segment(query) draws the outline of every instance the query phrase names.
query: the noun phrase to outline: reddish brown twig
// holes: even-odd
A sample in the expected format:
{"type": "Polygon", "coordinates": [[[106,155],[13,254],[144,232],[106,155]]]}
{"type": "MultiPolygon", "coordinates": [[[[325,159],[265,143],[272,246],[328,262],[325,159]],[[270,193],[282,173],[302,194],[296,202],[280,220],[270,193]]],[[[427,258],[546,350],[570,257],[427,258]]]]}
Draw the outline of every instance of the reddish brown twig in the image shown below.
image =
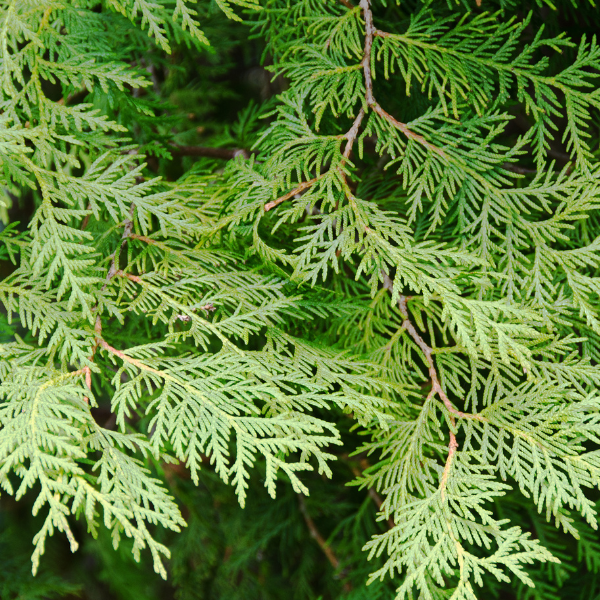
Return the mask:
{"type": "Polygon", "coordinates": [[[110,353],[124,361],[129,363],[133,365],[142,370],[154,373],[162,376],[164,375],[160,371],[153,368],[138,360],[128,356],[123,352],[109,345],[106,341],[99,337],[98,341],[98,345],[110,353]]]}
{"type": "MultiPolygon", "coordinates": [[[[440,382],[433,357],[433,348],[426,343],[416,329],[410,319],[407,304],[407,296],[400,296],[398,303],[399,309],[404,318],[401,328],[405,329],[422,352],[428,364],[429,374],[432,386],[432,392],[438,394],[448,411],[454,416],[465,419],[471,419],[483,421],[485,417],[475,414],[465,413],[454,408],[451,403],[440,382]]],[[[388,274],[384,272],[384,288],[393,294],[393,284],[388,274]]]]}
{"type": "MultiPolygon", "coordinates": [[[[307,510],[306,504],[302,493],[298,493],[298,499],[300,510],[305,521],[311,536],[317,543],[334,569],[337,570],[341,566],[338,558],[319,531],[307,510]]],[[[352,586],[349,582],[345,582],[343,585],[344,592],[348,592],[352,590],[352,586]]]]}
{"type": "Polygon", "coordinates": [[[123,233],[121,239],[121,243],[111,256],[111,263],[103,286],[101,291],[105,290],[112,278],[116,275],[119,270],[119,259],[121,252],[126,244],[128,239],[132,232],[133,228],[133,215],[135,210],[135,206],[132,202],[130,209],[130,219],[127,219],[124,223],[123,233]]]}
{"type": "Polygon", "coordinates": [[[445,465],[440,482],[440,495],[443,502],[445,500],[446,490],[449,475],[454,457],[458,448],[458,444],[454,432],[450,429],[450,440],[448,448],[448,453],[445,465]]]}
{"type": "Polygon", "coordinates": [[[183,156],[204,157],[217,158],[229,160],[240,156],[246,159],[250,158],[250,152],[245,149],[233,149],[197,146],[185,146],[174,143],[171,143],[171,153],[175,156],[183,156]]]}
{"type": "Polygon", "coordinates": [[[304,182],[289,192],[273,201],[268,202],[264,207],[265,212],[267,212],[278,205],[287,200],[306,189],[312,186],[318,179],[317,176],[309,181],[304,182]]]}
{"type": "Polygon", "coordinates": [[[445,152],[440,148],[430,143],[421,135],[414,132],[404,123],[400,122],[387,112],[376,102],[372,106],[373,110],[383,118],[387,120],[391,125],[403,133],[407,138],[415,141],[429,150],[436,153],[443,158],[447,158],[445,152]]]}
{"type": "MultiPolygon", "coordinates": [[[[111,255],[111,262],[101,292],[105,290],[111,280],[117,273],[120,254],[124,247],[133,230],[133,217],[135,210],[135,204],[132,203],[129,211],[130,218],[125,221],[120,244],[111,255]]],[[[93,362],[102,330],[102,325],[99,313],[96,318],[95,325],[96,342],[93,347],[88,361],[93,362]]],[[[90,391],[92,390],[91,367],[84,367],[86,385],[90,391]]],[[[89,219],[89,215],[87,215],[82,225],[82,230],[86,227],[89,219]]],[[[89,399],[85,397],[85,401],[89,404],[89,399]]],[[[132,150],[131,153],[137,153],[137,150],[132,150]]],[[[97,310],[97,303],[96,305],[93,310],[97,310]]]]}
{"type": "Polygon", "coordinates": [[[344,137],[348,140],[343,154],[344,159],[348,159],[351,153],[354,144],[357,137],[360,126],[365,115],[365,112],[363,108],[361,108],[351,127],[345,135],[344,137]]]}
{"type": "MultiPolygon", "coordinates": [[[[377,507],[380,512],[383,502],[381,498],[377,492],[374,488],[370,487],[367,490],[369,496],[377,507]]],[[[362,476],[362,471],[352,464],[349,464],[351,470],[354,476],[358,478],[362,476]]],[[[364,457],[360,462],[361,469],[364,471],[370,466],[367,460],[364,457]]],[[[390,516],[387,520],[388,528],[390,529],[394,528],[395,524],[392,518],[390,516]]]]}
{"type": "Polygon", "coordinates": [[[376,29],[373,22],[373,18],[369,0],[361,0],[360,4],[363,14],[365,22],[365,42],[362,62],[365,87],[365,100],[368,106],[383,118],[404,134],[407,138],[415,141],[430,150],[445,158],[446,156],[443,150],[430,143],[422,136],[412,131],[407,124],[401,122],[396,119],[381,107],[376,100],[373,91],[373,81],[371,69],[371,59],[373,40],[375,36],[384,37],[390,35],[376,29]]]}
{"type": "MultiPolygon", "coordinates": [[[[89,366],[85,366],[82,370],[85,376],[85,383],[89,390],[91,391],[92,380],[91,379],[91,370],[89,366]]],[[[89,399],[86,395],[83,400],[88,404],[89,404],[89,399]]]]}
{"type": "Polygon", "coordinates": [[[136,283],[141,284],[143,283],[141,277],[119,270],[115,274],[128,279],[135,282],[136,283]]]}
{"type": "Polygon", "coordinates": [[[365,21],[365,43],[362,62],[365,87],[366,92],[365,99],[368,105],[371,106],[376,102],[373,94],[373,86],[371,68],[371,54],[374,35],[376,31],[373,22],[372,12],[370,6],[370,0],[361,0],[360,5],[365,21]]]}
{"type": "Polygon", "coordinates": [[[129,237],[132,239],[134,239],[145,242],[145,243],[153,245],[157,244],[157,241],[150,238],[146,236],[133,233],[131,233],[129,237]]]}
{"type": "MultiPolygon", "coordinates": [[[[414,132],[405,124],[398,121],[383,109],[376,101],[373,91],[373,81],[371,67],[371,59],[373,40],[377,32],[373,22],[373,18],[369,0],[361,0],[360,5],[365,21],[365,42],[363,56],[361,63],[363,70],[363,75],[365,86],[365,101],[368,107],[372,109],[399,130],[408,138],[417,142],[429,150],[435,152],[445,158],[445,152],[429,142],[422,136],[414,132]]],[[[361,108],[351,127],[342,138],[347,140],[341,164],[339,168],[343,181],[345,177],[342,167],[349,158],[354,144],[358,136],[359,129],[365,115],[365,109],[361,108]]],[[[265,206],[265,211],[268,211],[314,184],[318,177],[299,185],[298,187],[277,199],[269,202],[265,206]]],[[[350,9],[356,8],[349,3],[343,2],[350,9]]]]}
{"type": "MultiPolygon", "coordinates": [[[[141,285],[143,285],[143,280],[138,276],[119,270],[115,274],[121,276],[141,285]]],[[[203,311],[207,313],[212,312],[216,310],[216,307],[210,302],[204,305],[190,309],[193,312],[199,310],[203,311]]],[[[175,316],[175,319],[180,320],[184,322],[188,322],[193,319],[190,315],[179,314],[175,316]]]]}
{"type": "MultiPolygon", "coordinates": [[[[399,296],[398,307],[404,318],[402,327],[411,337],[423,354],[427,362],[432,387],[428,399],[437,394],[450,414],[449,415],[450,426],[448,452],[445,465],[440,482],[440,493],[443,501],[445,497],[447,483],[453,460],[458,448],[458,444],[455,433],[455,418],[468,419],[486,421],[481,415],[462,412],[454,408],[440,382],[433,356],[433,348],[426,343],[416,329],[410,319],[405,296],[399,296]]],[[[384,288],[393,294],[393,283],[388,274],[384,272],[384,288]]]]}
{"type": "MultiPolygon", "coordinates": [[[[84,219],[81,226],[81,231],[85,230],[89,222],[90,217],[90,213],[88,213],[84,218],[84,219]]],[[[91,211],[91,203],[88,202],[88,204],[86,208],[86,210],[91,211]]]]}

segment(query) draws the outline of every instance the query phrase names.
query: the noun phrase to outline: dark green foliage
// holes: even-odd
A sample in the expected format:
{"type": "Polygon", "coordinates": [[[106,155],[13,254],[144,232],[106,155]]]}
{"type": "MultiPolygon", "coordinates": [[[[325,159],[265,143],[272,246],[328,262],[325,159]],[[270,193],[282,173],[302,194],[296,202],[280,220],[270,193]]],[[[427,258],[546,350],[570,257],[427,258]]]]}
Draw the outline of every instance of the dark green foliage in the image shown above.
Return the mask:
{"type": "Polygon", "coordinates": [[[586,4],[492,0],[452,2],[444,0],[126,0],[1,0],[0,5],[0,480],[0,598],[44,598],[224,600],[346,598],[356,600],[599,599],[600,542],[597,535],[600,480],[600,220],[599,133],[600,11],[586,4]]]}

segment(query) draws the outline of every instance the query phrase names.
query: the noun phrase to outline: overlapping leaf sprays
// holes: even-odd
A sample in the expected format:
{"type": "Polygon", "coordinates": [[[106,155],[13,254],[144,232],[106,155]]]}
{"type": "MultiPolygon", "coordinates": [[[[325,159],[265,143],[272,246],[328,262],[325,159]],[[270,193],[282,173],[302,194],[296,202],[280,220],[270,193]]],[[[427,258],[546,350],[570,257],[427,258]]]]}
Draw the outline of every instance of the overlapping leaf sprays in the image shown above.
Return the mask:
{"type": "MultiPolygon", "coordinates": [[[[566,68],[553,66],[546,55],[574,45],[563,37],[546,38],[532,16],[520,21],[498,14],[451,14],[442,2],[406,8],[374,1],[271,0],[253,15],[273,62],[272,70],[288,80],[253,149],[237,152],[224,174],[191,172],[175,182],[159,181],[140,160],[141,150],[122,135],[139,136],[139,124],[107,118],[107,104],[122,119],[125,106],[153,120],[138,88],[160,87],[144,57],[149,42],[130,24],[137,19],[165,52],[175,43],[205,44],[198,17],[203,5],[126,3],[98,12],[93,3],[2,3],[2,84],[0,144],[4,187],[30,186],[41,200],[26,233],[3,232],[2,242],[17,266],[0,284],[0,301],[27,335],[0,347],[0,474],[5,491],[21,496],[33,486],[39,493],[35,508],[48,516],[35,541],[34,567],[52,531],[64,531],[77,547],[68,520],[81,513],[94,531],[101,513],[117,544],[122,533],[134,539],[134,555],[148,545],[157,571],[166,574],[159,555],[168,550],[156,540],[150,524],[176,529],[184,524],[176,504],[141,459],[166,462],[178,458],[196,481],[203,462],[234,486],[243,505],[252,466],[259,462],[272,496],[279,477],[306,495],[305,470],[328,474],[345,412],[373,437],[362,449],[374,457],[359,482],[382,493],[381,517],[390,529],[367,543],[367,551],[387,557],[373,578],[396,576],[398,597],[476,599],[478,587],[491,578],[532,583],[535,561],[554,561],[537,530],[528,533],[503,516],[504,496],[512,484],[554,525],[573,535],[597,524],[591,488],[598,487],[598,345],[598,172],[591,126],[600,99],[596,86],[600,55],[596,42],[583,40],[566,68]],[[512,110],[529,117],[531,128],[519,137],[506,134],[512,110]],[[100,423],[92,411],[98,403],[110,404],[114,422],[100,423]],[[559,168],[549,159],[566,153],[572,160],[559,168]],[[60,98],[53,97],[46,80],[60,85],[60,98]],[[89,92],[96,105],[73,100],[89,92]]],[[[164,158],[172,144],[164,133],[144,149],[164,158]]],[[[222,9],[259,7],[255,2],[218,2],[222,9]]]]}
{"type": "Polygon", "coordinates": [[[264,260],[290,265],[293,279],[329,286],[356,300],[356,312],[333,324],[325,335],[374,363],[406,392],[394,397],[396,413],[390,429],[373,428],[373,441],[363,447],[379,460],[360,480],[384,494],[382,517],[396,524],[366,545],[371,555],[386,553],[389,560],[372,577],[399,576],[398,597],[435,597],[446,587],[454,598],[476,598],[476,586],[489,577],[533,583],[525,567],[535,560],[556,560],[534,537],[496,515],[493,507],[513,484],[545,514],[548,521],[577,537],[572,508],[595,529],[597,516],[588,490],[599,485],[600,464],[593,448],[598,433],[597,369],[589,362],[597,357],[597,311],[586,298],[597,298],[596,212],[598,205],[597,165],[588,142],[590,121],[599,99],[595,84],[599,57],[596,41],[581,42],[575,63],[551,76],[540,49],[574,45],[564,38],[545,39],[541,28],[530,43],[523,40],[530,21],[502,20],[501,15],[442,16],[427,6],[402,21],[400,10],[363,0],[356,7],[348,2],[268,2],[262,26],[275,60],[273,70],[286,75],[291,83],[257,149],[262,161],[235,164],[230,173],[235,186],[229,216],[222,220],[223,227],[252,222],[252,250],[264,260]],[[495,142],[511,119],[505,104],[514,97],[532,117],[532,127],[508,148],[495,142]],[[559,170],[553,164],[555,115],[565,115],[564,141],[573,161],[559,170]],[[410,102],[421,103],[421,114],[405,124],[393,112],[414,112],[410,102]],[[517,163],[532,148],[535,170],[517,163]],[[377,26],[377,14],[394,29],[384,32],[377,26]],[[364,294],[373,298],[365,314],[364,294]],[[393,82],[378,84],[382,74],[393,82]]]}
{"type": "MultiPolygon", "coordinates": [[[[370,403],[342,379],[352,366],[335,362],[333,353],[307,349],[278,326],[307,316],[295,297],[284,293],[284,282],[244,266],[240,256],[226,247],[211,250],[197,243],[219,210],[204,179],[193,175],[171,185],[144,178],[137,149],[118,136],[126,128],[102,116],[89,104],[68,105],[70,94],[100,89],[119,97],[125,83],[135,88],[150,83],[111,53],[116,39],[133,31],[128,22],[111,14],[94,12],[93,4],[33,3],[11,2],[4,7],[2,25],[2,110],[1,153],[5,186],[28,185],[41,194],[41,202],[25,234],[14,237],[12,229],[3,232],[3,242],[18,266],[0,285],[0,298],[11,320],[17,317],[33,338],[1,345],[0,475],[4,489],[19,498],[32,487],[40,491],[33,512],[46,510],[46,521],[36,537],[33,567],[36,571],[46,538],[56,530],[66,532],[74,550],[78,545],[70,529],[69,516],[83,514],[94,533],[101,514],[117,545],[122,534],[134,538],[133,556],[149,546],[157,573],[167,576],[160,557],[169,550],[156,540],[149,525],[158,524],[176,530],[184,524],[176,503],[135,454],[169,462],[169,451],[189,468],[194,479],[203,459],[209,460],[223,480],[232,482],[243,505],[249,470],[259,456],[266,463],[265,485],[273,495],[278,472],[282,470],[297,491],[307,491],[297,473],[314,468],[308,458],[316,458],[318,471],[328,473],[326,445],[340,443],[334,425],[309,413],[332,403],[353,411],[364,422],[386,418],[379,408],[386,403],[375,396],[370,403]],[[109,399],[119,430],[95,421],[96,399],[109,399]],[[50,77],[60,82],[64,97],[50,101],[42,81],[50,77]],[[150,421],[137,431],[131,420],[146,414],[150,421]],[[248,341],[263,332],[257,347],[248,341]],[[16,490],[12,473],[22,480],[16,490]],[[328,376],[315,375],[316,365],[328,376]]],[[[165,46],[166,26],[177,26],[146,7],[141,16],[160,45],[165,46]]],[[[173,16],[182,16],[187,42],[204,41],[180,1],[173,16]]],[[[308,308],[309,313],[328,314],[327,306],[308,308]]],[[[138,7],[121,11],[134,20],[138,7]]]]}

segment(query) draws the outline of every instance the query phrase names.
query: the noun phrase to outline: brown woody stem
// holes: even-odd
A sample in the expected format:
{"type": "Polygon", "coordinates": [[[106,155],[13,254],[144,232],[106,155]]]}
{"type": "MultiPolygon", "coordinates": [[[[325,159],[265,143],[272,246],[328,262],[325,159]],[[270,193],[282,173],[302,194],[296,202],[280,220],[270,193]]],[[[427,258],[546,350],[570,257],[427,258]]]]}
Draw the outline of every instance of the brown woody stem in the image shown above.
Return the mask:
{"type": "MultiPolygon", "coordinates": [[[[429,398],[437,394],[450,414],[449,418],[450,424],[450,438],[447,457],[440,483],[440,491],[442,500],[444,500],[449,475],[454,457],[458,448],[458,443],[454,431],[456,418],[486,421],[481,415],[462,412],[454,408],[440,382],[433,355],[433,349],[423,339],[416,329],[409,317],[406,296],[401,295],[398,301],[398,307],[404,318],[402,327],[410,336],[419,348],[427,361],[432,388],[429,394],[429,398]]],[[[384,272],[384,288],[393,294],[393,283],[388,274],[384,272]]]]}
{"type": "Polygon", "coordinates": [[[362,62],[365,86],[366,94],[365,99],[368,106],[372,106],[375,102],[373,91],[373,86],[371,68],[371,54],[374,34],[375,30],[372,13],[370,6],[370,0],[361,0],[360,5],[364,16],[365,24],[365,44],[362,62]]]}
{"type": "MultiPolygon", "coordinates": [[[[404,318],[402,326],[421,350],[427,362],[429,370],[429,374],[432,385],[432,392],[439,396],[447,410],[453,415],[459,418],[483,421],[486,419],[480,415],[462,412],[453,407],[439,380],[439,379],[433,356],[433,348],[426,343],[416,329],[409,317],[407,306],[407,296],[400,296],[398,303],[399,309],[404,318]]],[[[384,274],[384,288],[393,294],[393,284],[389,275],[384,274]]]]}
{"type": "Polygon", "coordinates": [[[244,149],[231,149],[210,147],[194,146],[185,146],[171,143],[171,153],[175,156],[182,156],[205,157],[217,158],[229,160],[241,156],[247,160],[250,156],[249,150],[244,149]]]}
{"type": "Polygon", "coordinates": [[[318,179],[317,176],[309,181],[301,183],[300,185],[284,195],[280,197],[275,200],[268,202],[264,207],[265,212],[267,212],[278,205],[287,200],[306,189],[312,186],[318,179]]]}
{"type": "Polygon", "coordinates": [[[373,17],[370,4],[370,0],[361,0],[360,5],[363,12],[365,23],[365,44],[362,62],[366,94],[365,99],[367,105],[383,118],[404,134],[407,138],[415,141],[431,151],[435,152],[442,157],[446,156],[443,150],[430,143],[422,136],[412,131],[407,124],[400,122],[382,108],[375,99],[373,91],[373,81],[371,69],[371,60],[373,40],[375,36],[382,37],[389,35],[376,29],[373,22],[373,17]]]}
{"type": "Polygon", "coordinates": [[[162,376],[163,374],[159,371],[134,358],[130,357],[123,352],[118,350],[111,346],[104,340],[100,338],[98,341],[98,345],[105,349],[110,353],[116,356],[122,360],[131,364],[142,370],[154,373],[162,376]]]}
{"type": "MultiPolygon", "coordinates": [[[[336,555],[330,547],[316,526],[307,509],[303,493],[298,493],[298,499],[300,510],[305,521],[311,536],[317,543],[334,569],[338,570],[340,563],[336,555]]],[[[345,592],[351,591],[352,587],[350,583],[346,582],[343,586],[345,592]]]]}
{"type": "Polygon", "coordinates": [[[448,453],[444,469],[442,475],[440,483],[440,493],[442,501],[445,500],[447,484],[453,460],[457,450],[458,450],[458,444],[454,432],[450,429],[450,440],[448,448],[448,453]]]}
{"type": "Polygon", "coordinates": [[[343,155],[344,159],[349,159],[353,146],[358,135],[358,132],[362,121],[365,115],[365,112],[363,108],[361,108],[349,131],[343,136],[347,139],[347,143],[343,155]]]}
{"type": "Polygon", "coordinates": [[[421,135],[414,132],[404,123],[400,122],[387,112],[376,102],[372,106],[373,110],[383,118],[388,121],[391,125],[403,133],[407,138],[415,141],[429,150],[436,153],[441,157],[446,158],[445,152],[440,148],[430,143],[421,135]]]}
{"type": "Polygon", "coordinates": [[[135,239],[152,245],[157,243],[156,241],[149,237],[133,233],[131,233],[129,237],[132,239],[135,239]]]}
{"type": "MultiPolygon", "coordinates": [[[[89,366],[85,366],[82,370],[85,376],[85,383],[89,390],[91,391],[91,383],[92,385],[91,376],[91,370],[89,366]]],[[[89,404],[89,399],[86,395],[83,400],[88,404],[89,404]]]]}
{"type": "MultiPolygon", "coordinates": [[[[368,494],[380,512],[383,504],[382,499],[374,488],[368,488],[368,494]]],[[[361,477],[362,471],[354,465],[350,464],[350,468],[352,471],[353,475],[357,478],[361,477]]],[[[363,471],[370,466],[366,458],[360,459],[360,466],[363,471]]],[[[392,529],[396,526],[393,520],[390,516],[387,520],[388,528],[392,529]]]]}

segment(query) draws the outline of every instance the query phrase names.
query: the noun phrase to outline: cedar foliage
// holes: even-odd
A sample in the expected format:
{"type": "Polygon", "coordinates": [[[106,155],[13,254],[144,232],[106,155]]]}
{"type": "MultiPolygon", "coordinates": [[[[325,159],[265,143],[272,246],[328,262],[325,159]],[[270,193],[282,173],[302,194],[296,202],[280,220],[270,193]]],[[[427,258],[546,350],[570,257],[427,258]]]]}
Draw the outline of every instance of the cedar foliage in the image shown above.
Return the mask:
{"type": "Polygon", "coordinates": [[[386,598],[435,600],[597,598],[600,551],[596,530],[600,480],[600,370],[600,212],[598,147],[600,48],[593,34],[600,24],[597,8],[564,1],[489,0],[452,2],[444,0],[174,0],[3,0],[0,4],[0,150],[4,228],[0,233],[0,400],[0,480],[3,506],[0,551],[7,560],[1,598],[40,598],[109,592],[120,598],[386,598]],[[260,102],[250,101],[240,74],[245,69],[263,80],[260,102]],[[33,538],[33,578],[24,574],[24,531],[33,538]],[[61,536],[86,558],[73,563],[54,536],[61,536]],[[163,585],[149,575],[150,568],[169,582],[163,585]],[[83,574],[90,559],[97,572],[83,574]]]}

